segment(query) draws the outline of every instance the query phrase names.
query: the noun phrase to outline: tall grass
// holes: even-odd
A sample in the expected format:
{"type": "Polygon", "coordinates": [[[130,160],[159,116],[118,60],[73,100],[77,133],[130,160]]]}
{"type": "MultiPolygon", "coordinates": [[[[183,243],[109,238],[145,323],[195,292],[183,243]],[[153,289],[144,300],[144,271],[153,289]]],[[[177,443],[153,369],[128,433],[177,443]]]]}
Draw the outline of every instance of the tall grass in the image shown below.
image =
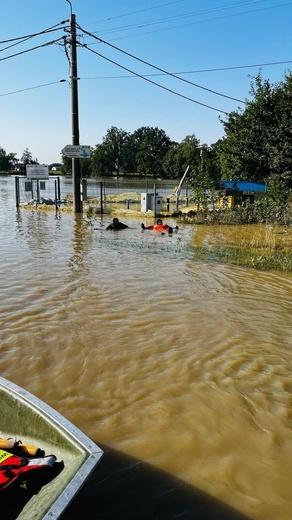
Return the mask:
{"type": "Polygon", "coordinates": [[[280,271],[288,273],[292,272],[292,228],[288,228],[283,226],[268,224],[257,224],[253,225],[231,225],[227,226],[221,225],[205,226],[207,225],[197,225],[194,237],[194,248],[198,257],[202,259],[225,262],[261,270],[280,271]]]}

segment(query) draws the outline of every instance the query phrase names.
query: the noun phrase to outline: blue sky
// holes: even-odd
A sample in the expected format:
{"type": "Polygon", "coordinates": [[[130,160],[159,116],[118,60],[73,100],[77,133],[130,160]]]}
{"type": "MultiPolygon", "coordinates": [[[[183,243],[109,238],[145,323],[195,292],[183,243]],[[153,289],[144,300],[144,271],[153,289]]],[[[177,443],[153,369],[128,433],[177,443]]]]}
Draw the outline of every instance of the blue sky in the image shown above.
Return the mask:
{"type": "MultiPolygon", "coordinates": [[[[291,38],[292,1],[277,0],[125,0],[72,0],[71,4],[78,25],[77,38],[81,45],[77,48],[80,144],[94,146],[100,143],[112,126],[131,133],[142,126],[157,127],[165,131],[172,140],[180,142],[188,135],[195,135],[202,144],[211,145],[224,135],[224,128],[218,117],[226,118],[224,114],[245,106],[242,102],[248,99],[252,79],[261,70],[263,78],[275,83],[282,81],[285,73],[292,68],[291,38]],[[179,76],[174,78],[160,70],[179,76]],[[134,75],[145,76],[148,81],[134,75]]],[[[70,71],[64,40],[68,35],[70,5],[67,0],[10,0],[1,4],[0,35],[0,147],[20,158],[27,147],[33,158],[44,164],[61,161],[61,151],[64,146],[72,143],[70,71]],[[40,33],[54,27],[52,32],[32,37],[20,43],[18,38],[40,33]]]]}

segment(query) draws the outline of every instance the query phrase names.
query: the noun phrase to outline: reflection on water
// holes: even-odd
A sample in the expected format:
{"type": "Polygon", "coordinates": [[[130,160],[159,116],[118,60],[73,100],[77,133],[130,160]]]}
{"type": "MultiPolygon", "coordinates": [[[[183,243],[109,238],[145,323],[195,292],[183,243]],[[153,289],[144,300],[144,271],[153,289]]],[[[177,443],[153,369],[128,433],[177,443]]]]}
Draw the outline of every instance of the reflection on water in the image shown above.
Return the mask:
{"type": "Polygon", "coordinates": [[[141,231],[139,218],[127,218],[128,229],[115,233],[104,230],[111,218],[97,218],[91,227],[81,217],[65,213],[57,215],[53,212],[17,211],[12,203],[0,208],[2,243],[0,321],[1,374],[45,400],[107,450],[104,458],[87,487],[68,511],[67,518],[80,518],[87,503],[100,518],[209,518],[236,519],[234,509],[249,519],[270,520],[288,520],[291,516],[292,440],[291,430],[292,408],[291,306],[292,286],[291,276],[265,273],[199,261],[190,246],[197,228],[185,224],[174,237],[141,231]],[[133,508],[122,499],[121,488],[125,492],[133,508]]]}

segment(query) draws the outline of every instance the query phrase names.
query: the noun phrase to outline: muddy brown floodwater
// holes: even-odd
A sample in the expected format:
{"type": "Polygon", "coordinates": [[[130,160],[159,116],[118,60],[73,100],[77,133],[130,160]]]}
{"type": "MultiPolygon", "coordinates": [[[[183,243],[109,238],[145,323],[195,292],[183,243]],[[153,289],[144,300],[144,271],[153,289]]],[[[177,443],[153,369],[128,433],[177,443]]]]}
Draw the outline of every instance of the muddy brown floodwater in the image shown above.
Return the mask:
{"type": "Polygon", "coordinates": [[[262,272],[198,260],[189,245],[195,242],[196,228],[185,224],[173,237],[141,231],[140,224],[143,219],[126,217],[129,228],[115,233],[104,230],[112,218],[97,217],[91,227],[74,214],[16,210],[13,203],[7,204],[6,186],[1,190],[0,231],[1,242],[0,357],[1,375],[22,386],[42,399],[74,423],[104,449],[105,453],[98,468],[64,515],[64,519],[83,518],[86,506],[88,519],[215,519],[290,520],[292,488],[292,327],[291,318],[292,280],[290,275],[262,272]]]}

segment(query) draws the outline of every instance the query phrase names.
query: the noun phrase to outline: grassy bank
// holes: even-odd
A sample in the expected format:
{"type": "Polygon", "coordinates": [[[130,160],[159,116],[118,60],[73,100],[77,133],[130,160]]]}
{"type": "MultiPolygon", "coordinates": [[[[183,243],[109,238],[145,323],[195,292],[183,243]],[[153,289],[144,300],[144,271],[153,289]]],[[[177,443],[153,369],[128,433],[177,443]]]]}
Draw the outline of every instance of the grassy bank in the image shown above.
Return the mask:
{"type": "Polygon", "coordinates": [[[195,252],[197,257],[209,261],[217,261],[261,270],[274,271],[279,271],[287,273],[292,273],[292,227],[283,226],[278,224],[262,224],[234,225],[214,224],[212,225],[200,224],[195,226],[195,231],[191,247],[195,252]]]}
{"type": "Polygon", "coordinates": [[[226,248],[215,248],[211,249],[204,248],[196,249],[196,256],[202,260],[211,261],[219,261],[228,264],[232,264],[244,267],[257,269],[263,271],[275,271],[288,273],[292,273],[292,253],[279,250],[275,251],[269,250],[256,250],[252,248],[248,249],[236,248],[232,249],[226,248]]]}

